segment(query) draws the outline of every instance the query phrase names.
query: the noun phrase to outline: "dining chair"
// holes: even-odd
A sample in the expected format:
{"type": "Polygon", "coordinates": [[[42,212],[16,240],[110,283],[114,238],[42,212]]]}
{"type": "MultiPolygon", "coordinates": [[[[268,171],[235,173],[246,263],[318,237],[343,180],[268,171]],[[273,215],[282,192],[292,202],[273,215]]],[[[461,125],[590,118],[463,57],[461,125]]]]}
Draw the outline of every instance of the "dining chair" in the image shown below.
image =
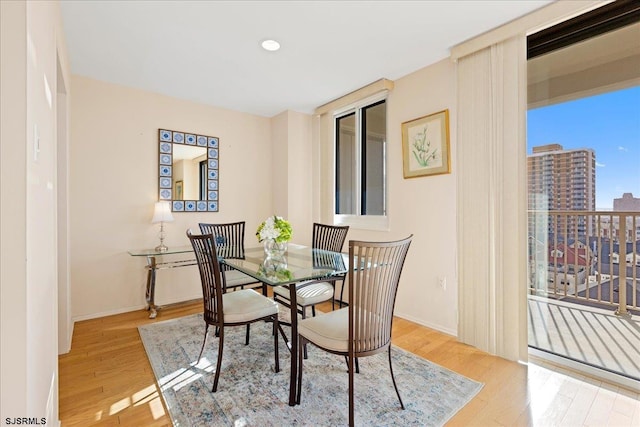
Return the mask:
{"type": "Polygon", "coordinates": [[[303,349],[308,342],[327,352],[348,357],[349,426],[354,426],[354,371],[356,358],[371,356],[386,351],[388,352],[389,368],[394,386],[402,410],[404,406],[393,373],[391,354],[391,336],[394,306],[401,272],[413,235],[405,239],[389,242],[377,242],[349,241],[349,268],[348,273],[349,285],[348,289],[349,303],[348,307],[301,320],[298,324],[298,379],[296,399],[300,404],[302,385],[303,359],[303,349]]]}
{"type": "MultiPolygon", "coordinates": [[[[224,337],[225,327],[246,325],[245,345],[249,345],[250,324],[259,321],[273,322],[274,330],[278,330],[278,306],[276,302],[252,289],[244,289],[226,293],[223,288],[217,251],[214,236],[210,234],[194,235],[188,229],[187,234],[193,247],[199,269],[203,294],[204,311],[203,315],[206,326],[202,347],[197,360],[199,361],[205,347],[209,326],[214,326],[219,339],[219,343],[215,374],[212,392],[216,392],[219,379],[224,345],[224,337]]],[[[273,332],[274,340],[275,364],[275,372],[279,372],[278,334],[273,332]]]]}
{"type": "MultiPolygon", "coordinates": [[[[296,292],[297,304],[302,318],[306,318],[306,308],[311,306],[312,316],[316,316],[315,305],[325,301],[332,300],[332,309],[335,309],[335,289],[337,281],[342,281],[341,291],[340,308],[342,305],[344,282],[345,276],[343,275],[320,281],[309,281],[296,284],[296,292]]],[[[312,234],[312,248],[319,249],[335,252],[341,252],[350,226],[336,226],[314,223],[312,234]]],[[[278,286],[273,289],[274,299],[289,308],[289,289],[283,286],[278,286]]],[[[322,254],[318,254],[314,259],[314,266],[322,267],[322,254]]]]}
{"type": "MultiPolygon", "coordinates": [[[[213,234],[218,252],[223,252],[226,258],[245,259],[244,239],[245,229],[245,221],[238,222],[214,224],[216,223],[200,223],[198,224],[202,234],[213,234]]],[[[225,293],[229,289],[235,290],[235,288],[245,289],[245,287],[254,288],[260,287],[263,295],[267,295],[267,289],[265,284],[227,265],[221,265],[221,270],[223,281],[223,289],[225,293]]]]}

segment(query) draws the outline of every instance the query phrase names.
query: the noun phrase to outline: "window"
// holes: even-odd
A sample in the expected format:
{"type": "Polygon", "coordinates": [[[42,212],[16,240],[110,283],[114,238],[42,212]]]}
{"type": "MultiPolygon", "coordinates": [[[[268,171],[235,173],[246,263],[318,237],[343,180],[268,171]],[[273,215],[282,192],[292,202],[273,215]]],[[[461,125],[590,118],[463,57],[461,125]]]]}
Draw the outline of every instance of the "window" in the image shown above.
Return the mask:
{"type": "Polygon", "coordinates": [[[335,115],[335,222],[342,224],[359,225],[365,228],[383,229],[387,226],[386,219],[386,99],[378,97],[349,107],[335,115]]]}

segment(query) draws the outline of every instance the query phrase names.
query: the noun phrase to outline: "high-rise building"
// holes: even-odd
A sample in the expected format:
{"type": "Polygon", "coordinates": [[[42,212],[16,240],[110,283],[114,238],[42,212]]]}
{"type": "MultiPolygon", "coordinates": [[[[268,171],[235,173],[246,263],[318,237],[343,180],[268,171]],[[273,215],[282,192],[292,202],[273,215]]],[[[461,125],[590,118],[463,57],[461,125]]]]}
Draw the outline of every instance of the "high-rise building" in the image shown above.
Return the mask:
{"type": "MultiPolygon", "coordinates": [[[[627,242],[631,242],[640,241],[640,198],[633,197],[633,193],[623,193],[622,198],[613,198],[613,212],[632,212],[631,216],[627,214],[625,224],[626,238],[627,242]]],[[[620,217],[614,217],[610,226],[611,230],[607,230],[615,237],[619,238],[620,228],[620,217]]]]}
{"type": "MultiPolygon", "coordinates": [[[[591,149],[576,149],[564,150],[561,144],[551,144],[542,146],[533,147],[533,153],[527,156],[529,210],[546,211],[595,211],[595,152],[591,149]]],[[[593,234],[593,223],[585,217],[570,215],[566,216],[558,215],[557,224],[549,224],[549,231],[556,230],[560,234],[566,234],[569,239],[577,236],[582,240],[585,236],[593,234]]]]}
{"type": "Polygon", "coordinates": [[[621,198],[615,198],[613,201],[613,211],[631,211],[640,212],[640,198],[635,198],[632,193],[624,193],[621,198]]]}

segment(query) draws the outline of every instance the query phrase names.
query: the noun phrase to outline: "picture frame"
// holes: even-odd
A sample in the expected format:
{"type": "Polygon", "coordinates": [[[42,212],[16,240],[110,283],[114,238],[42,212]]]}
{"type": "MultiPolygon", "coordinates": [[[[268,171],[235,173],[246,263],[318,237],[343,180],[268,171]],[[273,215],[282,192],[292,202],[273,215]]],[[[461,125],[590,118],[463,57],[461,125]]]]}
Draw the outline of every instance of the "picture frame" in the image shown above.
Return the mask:
{"type": "Polygon", "coordinates": [[[181,180],[179,180],[175,182],[175,199],[179,200],[183,200],[183,181],[181,180]]]}
{"type": "Polygon", "coordinates": [[[402,123],[403,174],[405,179],[410,178],[451,173],[450,161],[449,118],[449,109],[441,111],[402,123]]]}

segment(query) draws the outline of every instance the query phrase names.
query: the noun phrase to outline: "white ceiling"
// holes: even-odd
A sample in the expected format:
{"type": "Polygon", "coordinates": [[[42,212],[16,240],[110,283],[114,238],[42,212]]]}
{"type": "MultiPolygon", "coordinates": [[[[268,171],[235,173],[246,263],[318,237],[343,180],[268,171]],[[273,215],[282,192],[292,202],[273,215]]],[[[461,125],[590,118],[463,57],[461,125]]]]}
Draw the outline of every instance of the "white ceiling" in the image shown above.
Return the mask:
{"type": "Polygon", "coordinates": [[[552,2],[547,0],[392,1],[68,1],[62,0],[63,20],[72,73],[192,101],[269,117],[288,109],[309,113],[318,106],[381,78],[396,79],[449,56],[450,47],[552,2]],[[260,47],[260,42],[268,37],[278,40],[283,47],[277,53],[267,52],[260,47]]]}

